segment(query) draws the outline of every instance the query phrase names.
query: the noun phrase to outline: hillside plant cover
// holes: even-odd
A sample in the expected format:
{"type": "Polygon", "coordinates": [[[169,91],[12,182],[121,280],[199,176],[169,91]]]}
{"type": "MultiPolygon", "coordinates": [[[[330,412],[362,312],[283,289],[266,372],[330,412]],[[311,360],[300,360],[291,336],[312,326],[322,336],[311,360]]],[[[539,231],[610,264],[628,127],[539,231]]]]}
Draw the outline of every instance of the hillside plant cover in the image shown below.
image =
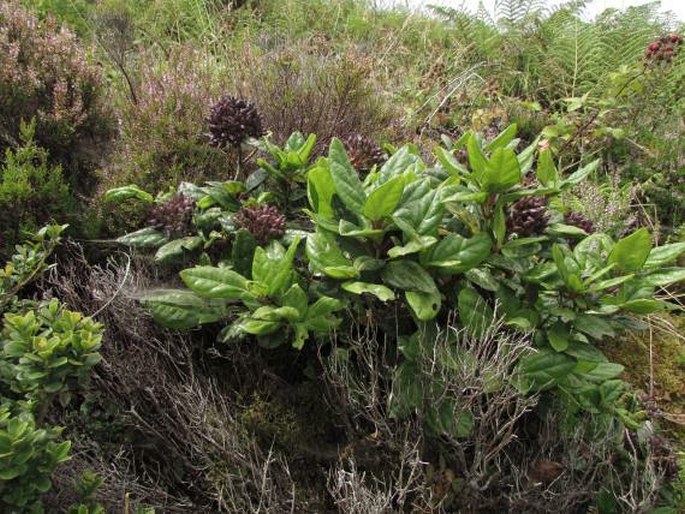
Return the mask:
{"type": "Polygon", "coordinates": [[[494,14],[437,7],[418,13],[359,0],[222,1],[218,0],[9,0],[0,7],[0,62],[8,63],[0,88],[0,259],[0,512],[17,513],[341,512],[677,514],[685,509],[685,329],[682,298],[685,279],[683,26],[651,5],[606,11],[590,22],[582,16],[583,1],[547,8],[545,2],[498,2],[494,14]]]}

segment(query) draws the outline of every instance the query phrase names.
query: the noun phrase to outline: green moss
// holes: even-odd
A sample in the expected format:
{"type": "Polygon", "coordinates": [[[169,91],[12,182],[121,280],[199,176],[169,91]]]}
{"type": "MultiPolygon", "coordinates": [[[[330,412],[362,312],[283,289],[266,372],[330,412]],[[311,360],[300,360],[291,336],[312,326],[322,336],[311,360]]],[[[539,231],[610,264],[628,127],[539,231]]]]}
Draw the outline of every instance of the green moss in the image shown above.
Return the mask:
{"type": "MultiPolygon", "coordinates": [[[[651,337],[654,398],[658,407],[663,413],[663,425],[675,435],[685,448],[685,338],[680,334],[685,334],[685,318],[681,316],[662,315],[654,318],[654,327],[651,332],[651,337]],[[656,327],[671,326],[668,330],[656,327]]],[[[625,368],[622,378],[648,395],[650,388],[650,331],[627,333],[617,339],[603,343],[601,348],[610,360],[622,364],[625,368]]]]}

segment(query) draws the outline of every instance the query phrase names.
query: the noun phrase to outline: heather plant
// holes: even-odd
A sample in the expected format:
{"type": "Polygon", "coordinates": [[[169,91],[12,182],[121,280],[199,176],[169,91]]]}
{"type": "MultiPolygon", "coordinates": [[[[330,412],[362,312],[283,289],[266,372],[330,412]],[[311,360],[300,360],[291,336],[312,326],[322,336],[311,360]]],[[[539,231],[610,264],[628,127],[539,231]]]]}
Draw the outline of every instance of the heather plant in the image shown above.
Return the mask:
{"type": "Polygon", "coordinates": [[[81,47],[74,34],[64,27],[60,28],[52,17],[42,20],[20,7],[19,2],[9,1],[0,5],[0,66],[4,71],[0,81],[0,151],[20,143],[19,122],[36,118],[35,134],[37,143],[48,151],[52,159],[69,164],[67,178],[73,186],[86,191],[92,184],[92,178],[84,173],[92,170],[92,163],[99,159],[91,154],[97,143],[112,137],[113,127],[111,112],[104,102],[100,69],[90,62],[87,52],[81,47]]]}
{"type": "Polygon", "coordinates": [[[61,166],[50,164],[47,151],[37,146],[34,137],[35,124],[21,124],[21,146],[14,150],[7,148],[4,163],[0,167],[0,239],[3,243],[0,254],[5,255],[12,251],[13,246],[23,238],[24,233],[36,231],[41,226],[52,219],[64,220],[74,214],[75,201],[65,180],[61,166]]]}
{"type": "Polygon", "coordinates": [[[221,91],[211,64],[210,57],[188,46],[169,49],[168,58],[162,64],[154,51],[148,51],[139,56],[137,66],[131,70],[135,102],[130,96],[121,103],[120,110],[122,125],[121,138],[111,164],[106,169],[103,177],[106,186],[111,187],[133,182],[144,188],[159,192],[184,180],[199,181],[206,179],[217,179],[232,174],[235,160],[226,156],[226,150],[207,144],[207,128],[206,119],[215,100],[220,97],[221,91]]]}
{"type": "Polygon", "coordinates": [[[264,126],[271,132],[274,143],[283,145],[292,133],[316,134],[319,152],[326,147],[334,135],[345,136],[359,134],[367,136],[376,136],[384,131],[394,115],[379,93],[378,85],[368,79],[372,64],[359,52],[349,50],[340,54],[324,51],[309,51],[302,46],[264,52],[253,46],[247,46],[239,58],[243,61],[234,79],[236,89],[244,98],[249,98],[258,105],[264,121],[264,126]]]}

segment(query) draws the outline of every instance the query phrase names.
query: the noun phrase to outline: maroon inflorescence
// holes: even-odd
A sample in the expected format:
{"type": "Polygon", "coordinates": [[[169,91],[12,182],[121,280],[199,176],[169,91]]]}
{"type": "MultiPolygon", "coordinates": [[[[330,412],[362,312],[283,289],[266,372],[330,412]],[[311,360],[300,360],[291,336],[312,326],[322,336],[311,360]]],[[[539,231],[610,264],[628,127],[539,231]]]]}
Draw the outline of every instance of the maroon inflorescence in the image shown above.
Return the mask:
{"type": "Polygon", "coordinates": [[[164,203],[153,207],[148,218],[148,225],[162,231],[169,237],[187,234],[190,228],[193,213],[195,208],[195,204],[193,200],[183,195],[177,195],[164,203]]]}
{"type": "Polygon", "coordinates": [[[564,220],[565,224],[577,227],[583,230],[588,234],[594,233],[595,229],[593,224],[586,216],[579,212],[573,211],[571,212],[567,212],[564,216],[564,220]]]}
{"type": "Polygon", "coordinates": [[[213,105],[207,120],[209,128],[208,138],[211,145],[218,146],[238,146],[249,137],[258,138],[265,134],[261,115],[254,104],[246,100],[237,98],[231,95],[226,95],[213,105]]]}
{"type": "Polygon", "coordinates": [[[359,134],[354,134],[344,138],[343,143],[353,166],[357,170],[361,172],[367,172],[375,165],[380,165],[385,161],[385,156],[382,150],[372,138],[359,134]]]}
{"type": "Polygon", "coordinates": [[[645,50],[645,59],[650,62],[671,62],[677,53],[679,48],[683,43],[683,36],[678,34],[672,34],[667,36],[663,36],[648,45],[645,50]]]}
{"type": "Polygon", "coordinates": [[[234,215],[233,220],[236,227],[243,228],[250,232],[260,244],[265,244],[274,239],[281,237],[285,233],[286,217],[280,214],[275,207],[267,205],[259,205],[251,207],[243,207],[234,215]]]}
{"type": "Polygon", "coordinates": [[[549,216],[547,208],[547,198],[539,196],[529,196],[521,198],[514,203],[511,208],[507,220],[507,233],[511,235],[515,234],[519,237],[527,237],[542,234],[549,223],[549,216]]]}

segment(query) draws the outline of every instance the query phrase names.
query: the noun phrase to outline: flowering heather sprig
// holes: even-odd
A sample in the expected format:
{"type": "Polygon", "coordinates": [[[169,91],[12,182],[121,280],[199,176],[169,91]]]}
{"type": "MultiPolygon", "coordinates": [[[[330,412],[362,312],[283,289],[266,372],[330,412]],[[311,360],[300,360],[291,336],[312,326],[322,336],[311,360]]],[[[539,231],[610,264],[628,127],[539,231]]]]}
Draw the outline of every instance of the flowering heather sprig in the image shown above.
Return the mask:
{"type": "Polygon", "coordinates": [[[249,137],[257,138],[262,137],[265,133],[262,122],[262,118],[255,105],[246,100],[237,98],[231,95],[225,95],[213,105],[207,120],[209,131],[208,135],[210,143],[215,146],[238,146],[249,137]]]}
{"type": "Polygon", "coordinates": [[[353,134],[343,138],[343,143],[353,166],[357,170],[363,172],[369,171],[373,166],[382,164],[385,160],[385,156],[382,150],[374,140],[367,136],[359,134],[353,134]]]}
{"type": "Polygon", "coordinates": [[[38,123],[38,133],[42,134],[41,123],[51,127],[48,137],[56,137],[60,134],[70,134],[78,138],[80,129],[93,124],[95,116],[103,114],[98,111],[98,92],[101,88],[102,78],[99,68],[87,62],[86,53],[79,44],[76,35],[63,27],[59,28],[52,17],[41,20],[23,9],[15,2],[0,2],[0,70],[0,88],[9,93],[0,99],[0,128],[7,122],[6,130],[12,131],[20,119],[28,120],[35,115],[38,123]]]}
{"type": "Polygon", "coordinates": [[[251,207],[243,207],[234,215],[233,220],[236,227],[243,228],[250,232],[260,244],[265,244],[274,239],[281,237],[285,231],[286,217],[280,214],[275,207],[267,205],[259,205],[251,207]]]}
{"type": "Polygon", "coordinates": [[[148,224],[159,230],[162,230],[168,237],[186,234],[190,227],[193,213],[195,208],[195,204],[193,200],[183,195],[177,195],[164,203],[153,207],[148,218],[148,224]]]}

